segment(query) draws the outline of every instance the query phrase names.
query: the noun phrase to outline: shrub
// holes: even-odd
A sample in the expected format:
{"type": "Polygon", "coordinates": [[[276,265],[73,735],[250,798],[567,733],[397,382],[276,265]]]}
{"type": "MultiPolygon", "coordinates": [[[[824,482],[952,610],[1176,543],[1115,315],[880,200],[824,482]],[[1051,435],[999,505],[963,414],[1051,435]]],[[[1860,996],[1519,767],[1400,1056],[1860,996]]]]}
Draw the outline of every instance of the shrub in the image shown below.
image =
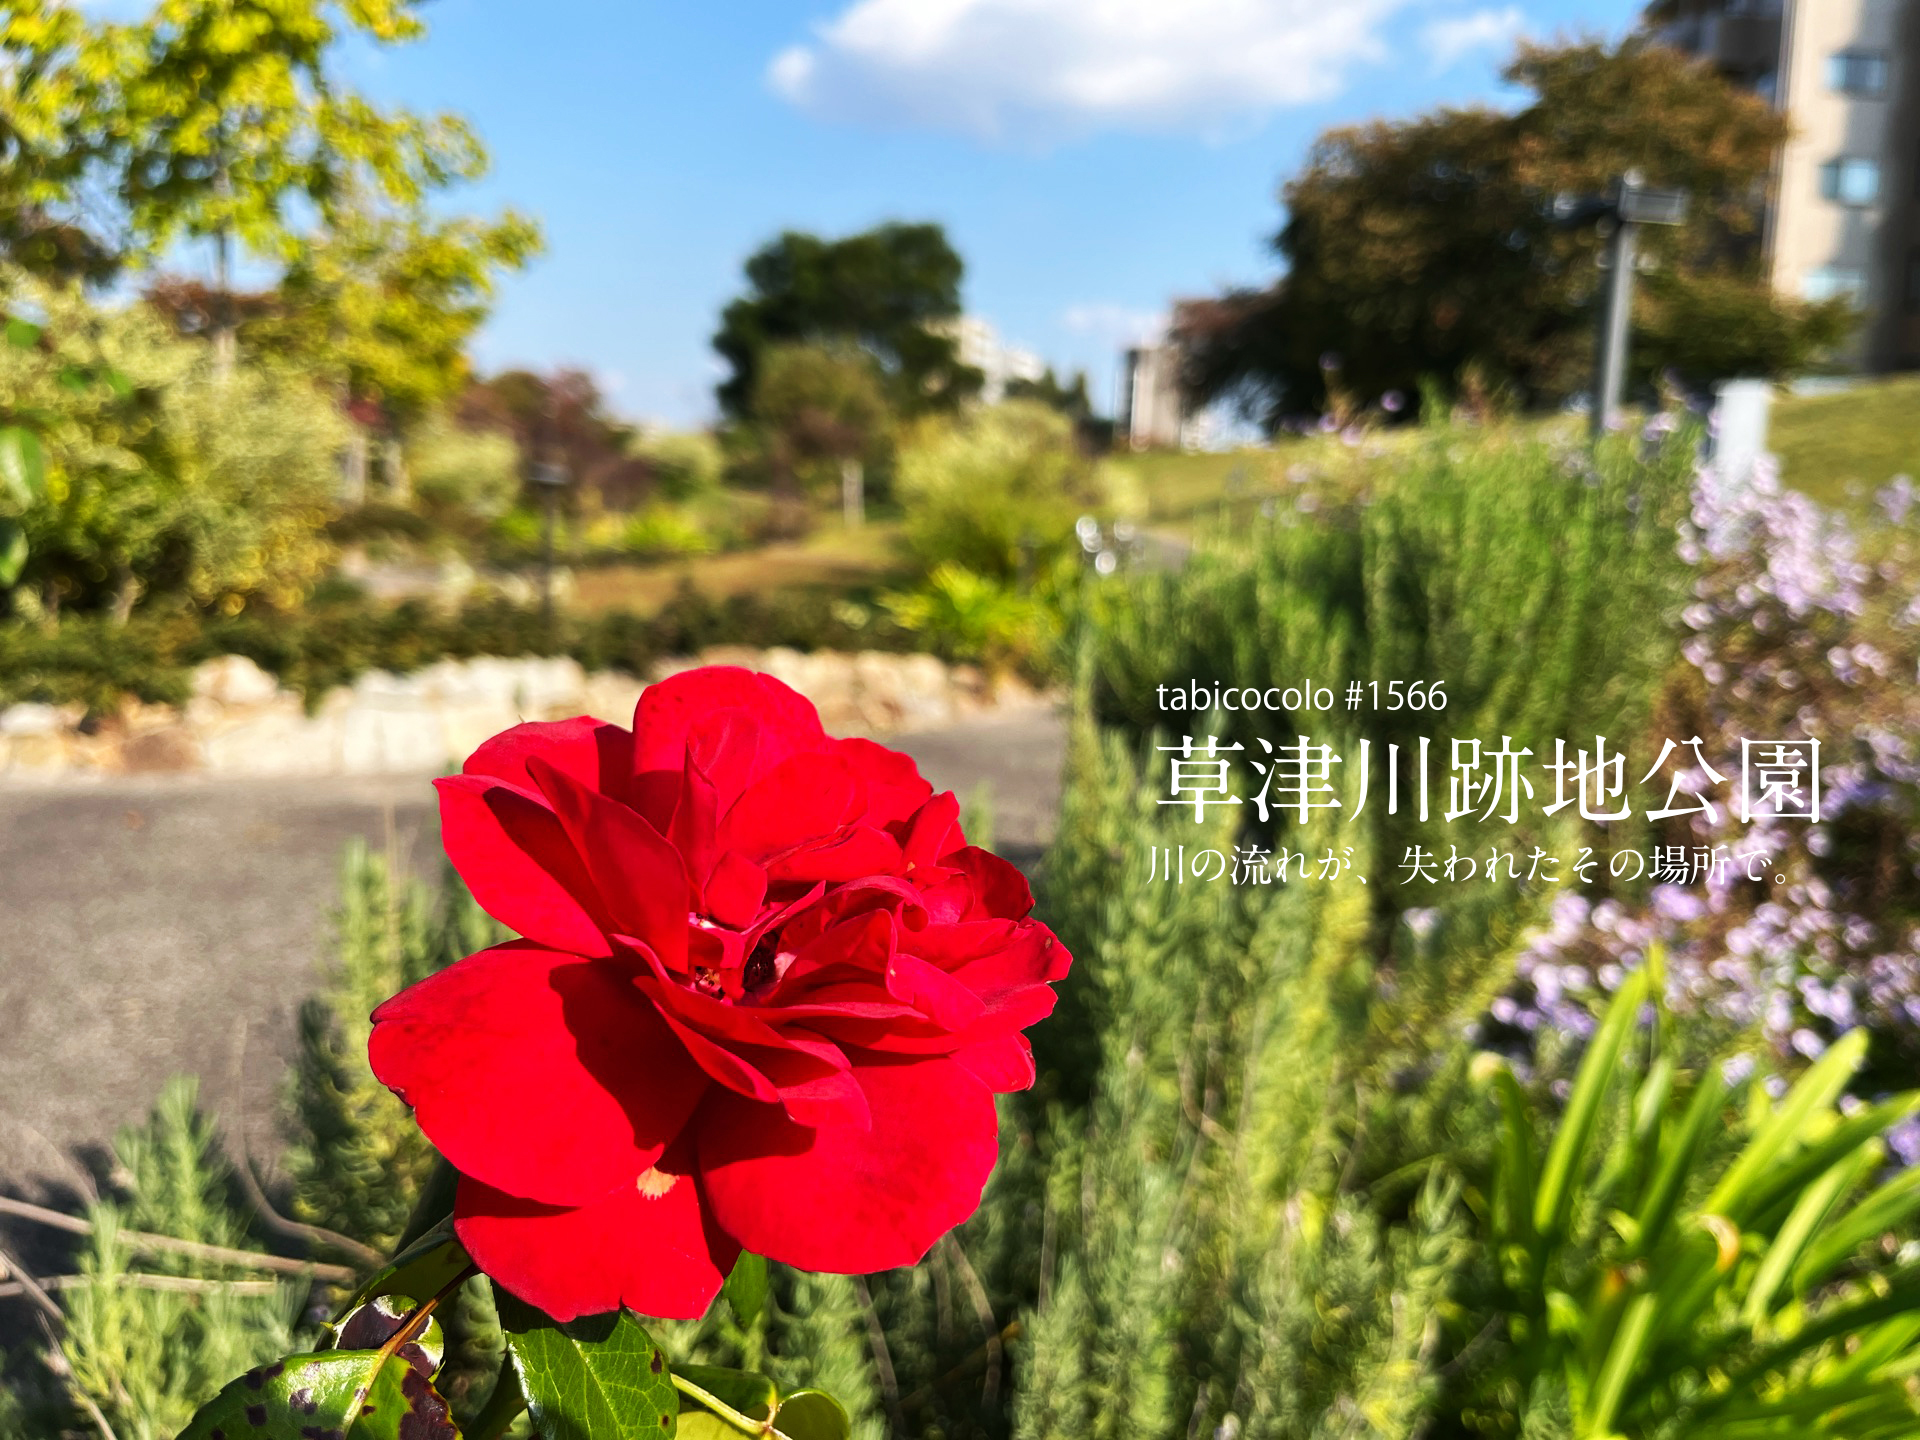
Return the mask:
{"type": "Polygon", "coordinates": [[[659,494],[665,501],[680,502],[710,494],[720,488],[725,468],[725,458],[719,443],[710,432],[647,431],[634,442],[633,454],[651,467],[659,494]]]}
{"type": "Polygon", "coordinates": [[[345,438],[344,423],[319,390],[300,374],[245,365],[218,379],[207,346],[174,337],[146,306],[98,309],[73,292],[45,289],[11,276],[0,277],[12,303],[28,301],[47,316],[38,345],[0,347],[0,409],[36,416],[48,458],[45,493],[20,520],[30,550],[20,585],[46,610],[110,610],[123,619],[142,598],[176,598],[203,609],[232,612],[256,596],[279,606],[296,602],[325,569],[332,553],[322,528],[339,483],[334,458],[345,438]]]}
{"type": "Polygon", "coordinates": [[[895,489],[904,514],[907,544],[916,561],[930,571],[947,562],[994,581],[1011,582],[1049,561],[1072,544],[1075,518],[1103,500],[1097,473],[1076,451],[1071,421],[1038,402],[1016,401],[970,412],[961,418],[922,421],[902,439],[897,460],[895,489]]]}
{"type": "MultiPolygon", "coordinates": [[[[1443,427],[1400,454],[1398,470],[1359,475],[1340,487],[1307,480],[1266,516],[1204,541],[1184,570],[1089,583],[1073,594],[1068,633],[1086,636],[1094,707],[1104,720],[1140,737],[1157,727],[1241,746],[1257,761],[1261,745],[1308,736],[1354,763],[1367,743],[1377,788],[1391,744],[1406,758],[1431,737],[1443,781],[1447,737],[1477,738],[1491,748],[1507,735],[1545,764],[1558,741],[1605,734],[1615,746],[1643,744],[1676,655],[1675,624],[1687,599],[1688,567],[1676,552],[1674,526],[1687,508],[1693,437],[1673,434],[1643,459],[1634,440],[1613,441],[1593,460],[1545,441],[1443,427]],[[1159,689],[1188,681],[1271,690],[1313,684],[1337,689],[1333,710],[1239,712],[1218,718],[1163,709],[1159,689]],[[1443,681],[1446,710],[1387,709],[1394,681],[1443,681]],[[1346,686],[1363,685],[1360,708],[1348,708],[1346,686]]],[[[1385,816],[1377,800],[1349,829],[1361,851],[1375,855],[1377,924],[1390,924],[1401,909],[1430,903],[1393,879],[1410,846],[1445,854],[1452,840],[1469,850],[1484,832],[1473,824],[1385,816]]],[[[1518,824],[1497,829],[1503,847],[1577,839],[1524,807],[1518,824]]],[[[1340,773],[1352,785],[1357,762],[1340,773]]]]}
{"type": "Polygon", "coordinates": [[[935,568],[918,590],[885,594],[881,599],[896,624],[948,659],[981,662],[994,669],[1035,666],[1053,640],[1053,613],[1035,598],[1021,594],[1008,584],[968,571],[953,563],[944,563],[935,568]]]}
{"type": "Polygon", "coordinates": [[[197,1083],[189,1076],[169,1081],[145,1126],[123,1129],[115,1144],[117,1194],[89,1208],[93,1229],[78,1257],[83,1282],[58,1292],[67,1322],[59,1344],[65,1391],[97,1408],[118,1435],[129,1440],[168,1440],[231,1375],[301,1346],[303,1286],[294,1281],[266,1286],[245,1269],[177,1256],[156,1256],[133,1268],[119,1234],[137,1229],[220,1246],[257,1249],[228,1192],[230,1173],[213,1127],[197,1108],[197,1083]],[[173,1277],[189,1289],[153,1290],[126,1283],[132,1269],[173,1277]]]}
{"type": "Polygon", "coordinates": [[[430,509],[445,515],[493,519],[506,513],[520,492],[520,454],[512,437],[499,431],[466,429],[442,415],[433,415],[408,435],[408,463],[414,491],[430,509]]]}
{"type": "Polygon", "coordinates": [[[1569,1414],[1579,1435],[1869,1435],[1912,1428],[1911,1345],[1920,1327],[1920,1266],[1890,1257],[1883,1240],[1920,1213],[1920,1176],[1882,1180],[1886,1131],[1920,1109],[1920,1091],[1846,1113],[1837,1104],[1866,1053],[1866,1033],[1856,1029],[1773,1104],[1759,1088],[1742,1104],[1749,1077],[1711,1060],[1695,1069],[1656,1014],[1650,1039],[1635,1033],[1660,975],[1657,949],[1646,968],[1621,985],[1582,1061],[1549,1142],[1539,1132],[1532,1103],[1503,1064],[1486,1067],[1503,1114],[1496,1162],[1479,1225],[1493,1272],[1468,1290],[1491,1291],[1491,1314],[1469,1304],[1457,1323],[1492,1336],[1493,1361],[1467,1387],[1481,1433],[1525,1434],[1543,1400],[1569,1414]]]}

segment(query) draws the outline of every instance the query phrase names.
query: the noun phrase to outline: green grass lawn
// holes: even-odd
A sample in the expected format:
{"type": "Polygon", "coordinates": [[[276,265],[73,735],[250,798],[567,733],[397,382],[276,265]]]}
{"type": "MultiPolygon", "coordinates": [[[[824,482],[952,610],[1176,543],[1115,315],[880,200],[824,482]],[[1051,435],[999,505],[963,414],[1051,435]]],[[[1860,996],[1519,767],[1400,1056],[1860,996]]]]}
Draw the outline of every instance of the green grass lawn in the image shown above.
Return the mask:
{"type": "Polygon", "coordinates": [[[1769,447],[1781,457],[1784,482],[1822,502],[1846,509],[1860,505],[1898,473],[1920,477],[1920,374],[1867,383],[1836,394],[1801,397],[1784,395],[1775,402],[1769,447]]]}
{"type": "Polygon", "coordinates": [[[876,521],[852,531],[835,522],[825,523],[801,540],[712,555],[651,563],[628,563],[580,568],[576,573],[575,609],[588,615],[619,609],[647,615],[659,609],[686,582],[717,600],[742,593],[808,586],[855,587],[893,581],[906,571],[899,542],[899,522],[876,521]]]}

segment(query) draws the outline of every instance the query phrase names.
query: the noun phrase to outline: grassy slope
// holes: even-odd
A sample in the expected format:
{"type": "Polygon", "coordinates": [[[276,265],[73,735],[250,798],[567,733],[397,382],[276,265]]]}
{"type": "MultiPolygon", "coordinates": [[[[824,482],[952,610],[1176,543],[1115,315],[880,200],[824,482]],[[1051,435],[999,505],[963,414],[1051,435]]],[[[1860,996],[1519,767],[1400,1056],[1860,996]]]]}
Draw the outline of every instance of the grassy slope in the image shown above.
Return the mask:
{"type": "Polygon", "coordinates": [[[1838,506],[1856,504],[1900,473],[1920,477],[1920,376],[1902,376],[1830,395],[1805,397],[1783,396],[1775,403],[1770,444],[1782,459],[1784,481],[1823,502],[1838,506]]]}
{"type": "Polygon", "coordinates": [[[583,568],[576,573],[575,609],[587,614],[622,609],[646,615],[660,608],[685,582],[718,599],[747,592],[817,585],[854,587],[892,580],[903,571],[897,522],[874,522],[851,532],[836,523],[824,525],[800,541],[774,544],[750,550],[648,564],[624,564],[583,568]]]}

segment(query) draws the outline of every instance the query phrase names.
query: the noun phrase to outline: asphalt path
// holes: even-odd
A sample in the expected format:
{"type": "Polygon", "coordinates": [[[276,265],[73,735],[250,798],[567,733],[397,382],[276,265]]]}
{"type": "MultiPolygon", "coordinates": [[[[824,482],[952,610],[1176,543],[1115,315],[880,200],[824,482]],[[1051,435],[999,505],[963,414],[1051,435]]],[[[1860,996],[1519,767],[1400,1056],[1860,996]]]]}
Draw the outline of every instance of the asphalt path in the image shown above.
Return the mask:
{"type": "MultiPolygon", "coordinates": [[[[438,873],[437,819],[427,779],[219,781],[154,777],[0,789],[0,1193],[66,1203],[106,1164],[106,1146],[119,1126],[142,1119],[167,1077],[184,1072],[201,1076],[203,1105],[258,1156],[276,1150],[276,1115],[299,1004],[314,989],[327,949],[342,847],[353,837],[396,847],[416,874],[438,873]]],[[[991,793],[998,848],[1020,862],[1034,857],[1047,835],[1057,801],[1065,727],[1051,714],[1034,713],[891,740],[914,756],[935,785],[968,797],[984,784],[991,793]]]]}

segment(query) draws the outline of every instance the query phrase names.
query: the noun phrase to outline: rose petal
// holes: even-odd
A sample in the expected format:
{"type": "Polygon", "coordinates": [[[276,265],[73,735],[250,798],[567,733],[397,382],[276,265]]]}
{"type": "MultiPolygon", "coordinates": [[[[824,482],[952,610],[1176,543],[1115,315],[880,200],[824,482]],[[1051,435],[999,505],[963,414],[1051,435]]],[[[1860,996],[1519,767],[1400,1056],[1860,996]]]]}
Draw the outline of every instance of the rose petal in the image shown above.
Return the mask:
{"type": "Polygon", "coordinates": [[[866,805],[863,822],[876,827],[883,827],[912,817],[932,796],[932,786],[921,775],[912,757],[861,737],[839,740],[833,747],[835,755],[844,761],[860,783],[865,795],[866,805]]]}
{"type": "Polygon", "coordinates": [[[536,797],[482,775],[438,779],[443,841],[448,858],[482,908],[506,927],[540,944],[586,957],[610,954],[594,885],[557,816],[536,797]]]}
{"type": "Polygon", "coordinates": [[[911,954],[897,952],[887,970],[887,988],[894,998],[911,1005],[943,1029],[957,1032],[981,1016],[985,1008],[979,996],[948,973],[911,954]]]}
{"type": "Polygon", "coordinates": [[[677,774],[682,767],[690,731],[719,712],[731,710],[745,711],[760,729],[754,779],[793,754],[825,748],[828,742],[813,704],[774,678],[737,667],[711,666],[678,674],[648,687],[641,695],[635,714],[635,772],[668,770],[677,774]]]}
{"type": "Polygon", "coordinates": [[[1025,1035],[1017,1033],[962,1047],[952,1052],[951,1059],[966,1069],[997,1095],[1030,1089],[1036,1078],[1036,1071],[1030,1043],[1025,1035]]]}
{"type": "Polygon", "coordinates": [[[686,969],[688,883],[678,852],[642,816],[626,805],[589,790],[575,780],[534,757],[528,767],[552,804],[576,850],[584,859],[600,901],[622,934],[642,939],[669,969],[686,969]]]}
{"type": "Polygon", "coordinates": [[[517,1199],[463,1176],[456,1197],[455,1231],[462,1244],[484,1273],[521,1299],[560,1322],[624,1307],[643,1315],[692,1320],[704,1315],[738,1258],[740,1246],[714,1224],[701,1202],[698,1177],[686,1165],[665,1159],[654,1170],[592,1206],[564,1210],[517,1199]]]}
{"type": "Polygon", "coordinates": [[[368,1054],[376,1076],[414,1107],[419,1126],[457,1169],[509,1193],[559,1205],[580,1205],[602,1198],[652,1165],[684,1127],[710,1083],[617,961],[584,961],[521,942],[511,942],[477,953],[405,990],[376,1009],[368,1054]]]}
{"type": "Polygon", "coordinates": [[[965,843],[959,824],[960,807],[957,799],[950,791],[930,799],[914,817],[903,850],[909,867],[932,865],[965,843]]]}
{"type": "Polygon", "coordinates": [[[527,760],[536,755],[593,789],[617,796],[624,794],[632,769],[633,738],[629,730],[587,717],[558,721],[520,724],[484,742],[463,764],[463,774],[492,777],[528,791],[537,788],[525,765],[527,760]]]}
{"type": "Polygon", "coordinates": [[[803,1269],[850,1275],[915,1264],[939,1237],[972,1214],[997,1156],[997,1121],[991,1093],[975,1076],[947,1059],[935,1058],[908,1064],[855,1064],[873,1119],[869,1131],[798,1126],[778,1108],[715,1090],[694,1123],[705,1195],[719,1224],[746,1248],[803,1269]]]}
{"type": "Polygon", "coordinates": [[[748,787],[724,816],[720,832],[722,848],[735,850],[768,865],[793,851],[834,836],[857,815],[861,807],[857,785],[844,763],[832,756],[801,755],[788,760],[748,787]]]}
{"type": "Polygon", "coordinates": [[[705,902],[707,913],[721,924],[744,930],[754,921],[766,897],[768,878],[763,868],[737,852],[729,851],[721,855],[705,883],[705,902]]]}

